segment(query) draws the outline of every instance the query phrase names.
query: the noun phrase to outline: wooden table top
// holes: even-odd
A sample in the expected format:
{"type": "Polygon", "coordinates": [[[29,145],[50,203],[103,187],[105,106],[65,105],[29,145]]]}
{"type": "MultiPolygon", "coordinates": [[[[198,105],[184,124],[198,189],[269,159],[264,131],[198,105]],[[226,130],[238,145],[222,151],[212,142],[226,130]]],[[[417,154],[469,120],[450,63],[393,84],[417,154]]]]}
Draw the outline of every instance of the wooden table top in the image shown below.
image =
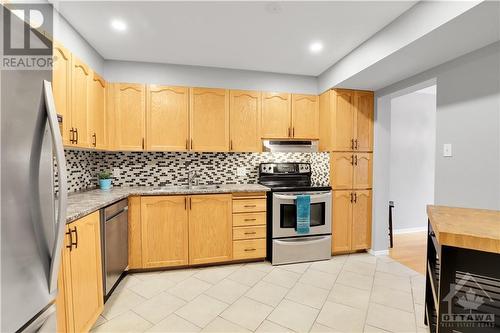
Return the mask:
{"type": "Polygon", "coordinates": [[[427,205],[427,212],[431,225],[435,233],[439,244],[444,245],[496,253],[500,254],[500,211],[480,209],[458,208],[454,207],[427,205]]]}

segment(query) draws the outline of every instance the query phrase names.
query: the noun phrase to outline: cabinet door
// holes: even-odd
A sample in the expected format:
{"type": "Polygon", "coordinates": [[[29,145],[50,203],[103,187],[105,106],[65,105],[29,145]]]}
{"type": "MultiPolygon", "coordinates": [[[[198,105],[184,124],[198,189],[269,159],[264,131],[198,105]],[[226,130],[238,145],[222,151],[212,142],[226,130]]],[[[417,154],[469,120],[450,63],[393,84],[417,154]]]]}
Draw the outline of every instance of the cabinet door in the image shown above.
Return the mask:
{"type": "Polygon", "coordinates": [[[331,100],[332,91],[328,90],[319,96],[319,136],[320,134],[319,143],[319,151],[332,151],[332,139],[333,133],[332,129],[331,100]]]}
{"type": "Polygon", "coordinates": [[[370,249],[371,245],[371,238],[372,194],[372,190],[365,190],[363,191],[355,191],[355,201],[353,205],[352,232],[352,250],[370,249]]]}
{"type": "Polygon", "coordinates": [[[330,154],[330,165],[331,185],[334,190],[352,189],[353,183],[353,168],[354,158],[353,153],[334,152],[330,154]]]}
{"type": "Polygon", "coordinates": [[[373,151],[373,128],[374,106],[374,97],[373,92],[365,91],[356,91],[354,95],[355,121],[355,131],[354,136],[356,141],[355,146],[356,150],[361,151],[373,151]]]}
{"type": "Polygon", "coordinates": [[[198,195],[189,197],[189,264],[201,264],[227,261],[232,259],[232,195],[214,194],[216,195],[198,195]]]}
{"type": "Polygon", "coordinates": [[[352,213],[352,191],[333,191],[333,210],[332,233],[332,253],[337,253],[351,250],[351,235],[352,213]]]}
{"type": "Polygon", "coordinates": [[[105,107],[106,84],[103,78],[94,72],[90,87],[89,110],[89,136],[90,146],[99,149],[103,149],[107,148],[106,118],[105,107]]]}
{"type": "Polygon", "coordinates": [[[221,152],[229,150],[229,91],[223,89],[191,88],[190,95],[190,132],[191,138],[190,149],[193,151],[208,152],[221,152]]]}
{"type": "Polygon", "coordinates": [[[333,98],[332,113],[333,150],[338,151],[353,151],[354,129],[354,109],[353,105],[354,99],[354,95],[353,91],[347,90],[334,90],[333,98]]]}
{"type": "Polygon", "coordinates": [[[71,53],[59,44],[55,43],[53,49],[54,61],[53,66],[52,81],[53,92],[57,115],[62,116],[62,121],[61,132],[64,146],[71,145],[71,106],[71,53]]]}
{"type": "Polygon", "coordinates": [[[117,139],[118,149],[132,151],[140,151],[144,149],[145,131],[145,86],[141,84],[129,84],[121,83],[116,85],[115,108],[115,114],[117,121],[117,139]]]}
{"type": "Polygon", "coordinates": [[[291,135],[291,96],[287,93],[275,93],[267,92],[262,94],[261,123],[261,138],[289,138],[291,135]]]}
{"type": "Polygon", "coordinates": [[[72,125],[76,130],[76,146],[85,148],[89,147],[88,130],[88,114],[89,106],[88,108],[89,90],[91,75],[89,68],[80,60],[73,56],[72,59],[72,90],[71,98],[72,106],[71,117],[72,125]]]}
{"type": "Polygon", "coordinates": [[[73,325],[75,332],[88,332],[103,309],[103,290],[102,281],[100,229],[99,212],[95,212],[69,225],[69,230],[77,230],[73,232],[73,242],[77,241],[77,245],[69,252],[70,260],[70,270],[71,290],[73,325]]]}
{"type": "Polygon", "coordinates": [[[189,101],[189,89],[184,87],[173,87],[167,86],[149,85],[147,92],[147,111],[146,115],[147,125],[147,139],[146,141],[147,149],[151,151],[184,151],[188,150],[189,110],[188,111],[189,101]]]}
{"type": "Polygon", "coordinates": [[[372,188],[372,161],[373,153],[354,153],[354,163],[355,163],[354,167],[353,188],[356,189],[367,189],[372,188]]]}
{"type": "Polygon", "coordinates": [[[187,196],[148,196],[141,197],[142,263],[144,268],[176,266],[188,264],[188,221],[187,200],[187,196]]]}
{"type": "Polygon", "coordinates": [[[319,107],[318,96],[312,95],[302,95],[292,94],[292,137],[299,139],[319,139],[319,107]]]}
{"type": "Polygon", "coordinates": [[[257,152],[261,151],[261,146],[259,129],[260,123],[260,118],[261,96],[260,92],[249,91],[231,90],[230,95],[230,151],[241,152],[257,152]]]}

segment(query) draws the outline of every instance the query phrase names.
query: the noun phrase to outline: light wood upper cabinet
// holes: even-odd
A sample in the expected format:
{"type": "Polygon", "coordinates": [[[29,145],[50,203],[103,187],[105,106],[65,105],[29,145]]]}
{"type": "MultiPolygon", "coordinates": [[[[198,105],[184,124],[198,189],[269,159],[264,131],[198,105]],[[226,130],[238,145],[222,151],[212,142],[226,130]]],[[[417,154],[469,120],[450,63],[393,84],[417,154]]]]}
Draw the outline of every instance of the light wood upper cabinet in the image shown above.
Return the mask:
{"type": "Polygon", "coordinates": [[[262,94],[261,125],[261,138],[287,138],[291,137],[291,95],[288,93],[276,93],[266,92],[262,94]]]}
{"type": "Polygon", "coordinates": [[[93,73],[90,83],[89,102],[89,113],[88,111],[89,119],[89,137],[90,147],[98,149],[107,149],[106,116],[105,108],[106,104],[106,81],[96,73],[93,73]]]}
{"type": "Polygon", "coordinates": [[[211,152],[223,152],[229,150],[229,91],[224,89],[196,88],[190,88],[190,131],[191,137],[190,150],[194,151],[211,152]]]}
{"type": "Polygon", "coordinates": [[[372,187],[372,161],[373,153],[354,153],[353,183],[352,188],[357,189],[368,189],[372,187]]]}
{"type": "Polygon", "coordinates": [[[189,138],[189,88],[168,86],[149,85],[147,89],[147,105],[146,120],[147,124],[146,131],[147,135],[146,142],[147,150],[154,151],[187,151],[189,138]]]}
{"type": "Polygon", "coordinates": [[[67,232],[66,245],[69,245],[71,240],[78,244],[70,249],[66,247],[63,250],[63,277],[64,294],[65,300],[63,304],[68,307],[65,318],[67,322],[66,328],[70,331],[79,332],[88,332],[103,309],[103,296],[101,250],[100,225],[99,212],[95,212],[80,219],[72,223],[67,226],[67,232]],[[68,234],[71,234],[72,238],[70,239],[68,234]]]}
{"type": "Polygon", "coordinates": [[[317,95],[304,95],[292,94],[292,137],[298,139],[319,139],[319,100],[317,95]]]}
{"type": "Polygon", "coordinates": [[[355,125],[354,132],[355,144],[355,150],[360,151],[373,151],[373,130],[374,108],[374,96],[373,92],[367,91],[357,91],[354,93],[355,125]]]}
{"type": "Polygon", "coordinates": [[[353,166],[354,162],[354,156],[352,153],[344,152],[334,152],[330,154],[330,181],[331,185],[334,190],[338,190],[353,189],[353,176],[354,170],[353,166]]]}
{"type": "Polygon", "coordinates": [[[373,92],[365,91],[359,91],[340,89],[332,89],[320,95],[320,151],[362,151],[371,152],[373,149],[373,123],[374,109],[373,92]]]}
{"type": "Polygon", "coordinates": [[[260,124],[261,92],[250,91],[232,90],[230,92],[230,151],[241,152],[257,152],[261,151],[260,131],[260,124]]]}
{"type": "Polygon", "coordinates": [[[353,149],[354,127],[354,106],[353,108],[354,95],[353,91],[343,90],[335,90],[331,99],[331,103],[333,103],[332,122],[333,126],[332,143],[332,150],[337,151],[349,151],[353,149]]]}
{"type": "Polygon", "coordinates": [[[353,206],[352,233],[352,250],[367,249],[371,247],[371,226],[372,222],[371,218],[372,214],[372,190],[368,190],[358,191],[360,190],[354,192],[355,197],[353,206]]]}
{"type": "Polygon", "coordinates": [[[53,92],[57,115],[62,116],[62,123],[61,132],[64,146],[67,146],[71,144],[72,135],[71,128],[71,73],[72,69],[71,58],[71,54],[67,49],[56,43],[54,43],[53,50],[54,60],[52,76],[52,82],[53,92]]]}
{"type": "Polygon", "coordinates": [[[352,191],[333,191],[333,196],[332,200],[333,202],[332,209],[333,213],[332,220],[332,253],[337,253],[349,251],[351,250],[351,236],[352,214],[352,191]]]}
{"type": "Polygon", "coordinates": [[[232,259],[232,198],[231,194],[224,195],[218,194],[213,195],[194,195],[189,197],[189,264],[201,264],[227,261],[232,259]]]}
{"type": "Polygon", "coordinates": [[[188,265],[188,221],[187,196],[148,196],[141,198],[141,217],[142,251],[142,268],[164,267],[184,265],[188,265]]]}
{"type": "Polygon", "coordinates": [[[114,110],[117,129],[117,148],[121,150],[132,151],[139,151],[144,150],[145,146],[145,86],[141,84],[134,84],[120,83],[115,85],[115,97],[114,95],[115,105],[114,110]]]}
{"type": "Polygon", "coordinates": [[[71,120],[75,133],[75,139],[74,146],[86,148],[89,147],[88,124],[88,111],[89,107],[88,103],[89,97],[89,91],[91,76],[90,70],[86,64],[74,56],[72,56],[72,71],[71,78],[72,76],[71,101],[72,105],[71,112],[71,120]]]}

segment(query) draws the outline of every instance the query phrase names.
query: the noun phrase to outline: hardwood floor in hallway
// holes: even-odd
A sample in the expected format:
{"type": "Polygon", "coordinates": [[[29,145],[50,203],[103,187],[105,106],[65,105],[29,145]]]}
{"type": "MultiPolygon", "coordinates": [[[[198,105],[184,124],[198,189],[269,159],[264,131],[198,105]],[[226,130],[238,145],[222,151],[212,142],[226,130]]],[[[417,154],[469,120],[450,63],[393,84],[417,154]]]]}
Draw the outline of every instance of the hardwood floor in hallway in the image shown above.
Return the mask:
{"type": "Polygon", "coordinates": [[[426,249],[427,233],[425,232],[414,232],[416,233],[398,234],[394,235],[394,247],[388,251],[391,258],[412,269],[424,275],[426,270],[425,264],[427,247],[426,249]]]}

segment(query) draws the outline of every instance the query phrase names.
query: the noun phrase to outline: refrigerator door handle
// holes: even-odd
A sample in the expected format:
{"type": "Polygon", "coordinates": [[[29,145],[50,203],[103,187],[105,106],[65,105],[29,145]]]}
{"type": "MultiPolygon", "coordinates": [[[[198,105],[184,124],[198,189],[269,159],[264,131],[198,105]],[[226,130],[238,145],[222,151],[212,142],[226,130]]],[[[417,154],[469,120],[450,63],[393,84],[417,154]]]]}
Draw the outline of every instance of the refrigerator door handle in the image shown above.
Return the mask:
{"type": "Polygon", "coordinates": [[[67,183],[67,172],[61,133],[60,133],[54,100],[52,92],[52,87],[49,81],[43,80],[44,90],[45,107],[55,154],[57,165],[59,192],[58,201],[56,232],[51,258],[49,278],[49,292],[52,293],[57,289],[57,282],[62,253],[61,251],[64,239],[66,222],[67,198],[68,194],[67,183]]]}

